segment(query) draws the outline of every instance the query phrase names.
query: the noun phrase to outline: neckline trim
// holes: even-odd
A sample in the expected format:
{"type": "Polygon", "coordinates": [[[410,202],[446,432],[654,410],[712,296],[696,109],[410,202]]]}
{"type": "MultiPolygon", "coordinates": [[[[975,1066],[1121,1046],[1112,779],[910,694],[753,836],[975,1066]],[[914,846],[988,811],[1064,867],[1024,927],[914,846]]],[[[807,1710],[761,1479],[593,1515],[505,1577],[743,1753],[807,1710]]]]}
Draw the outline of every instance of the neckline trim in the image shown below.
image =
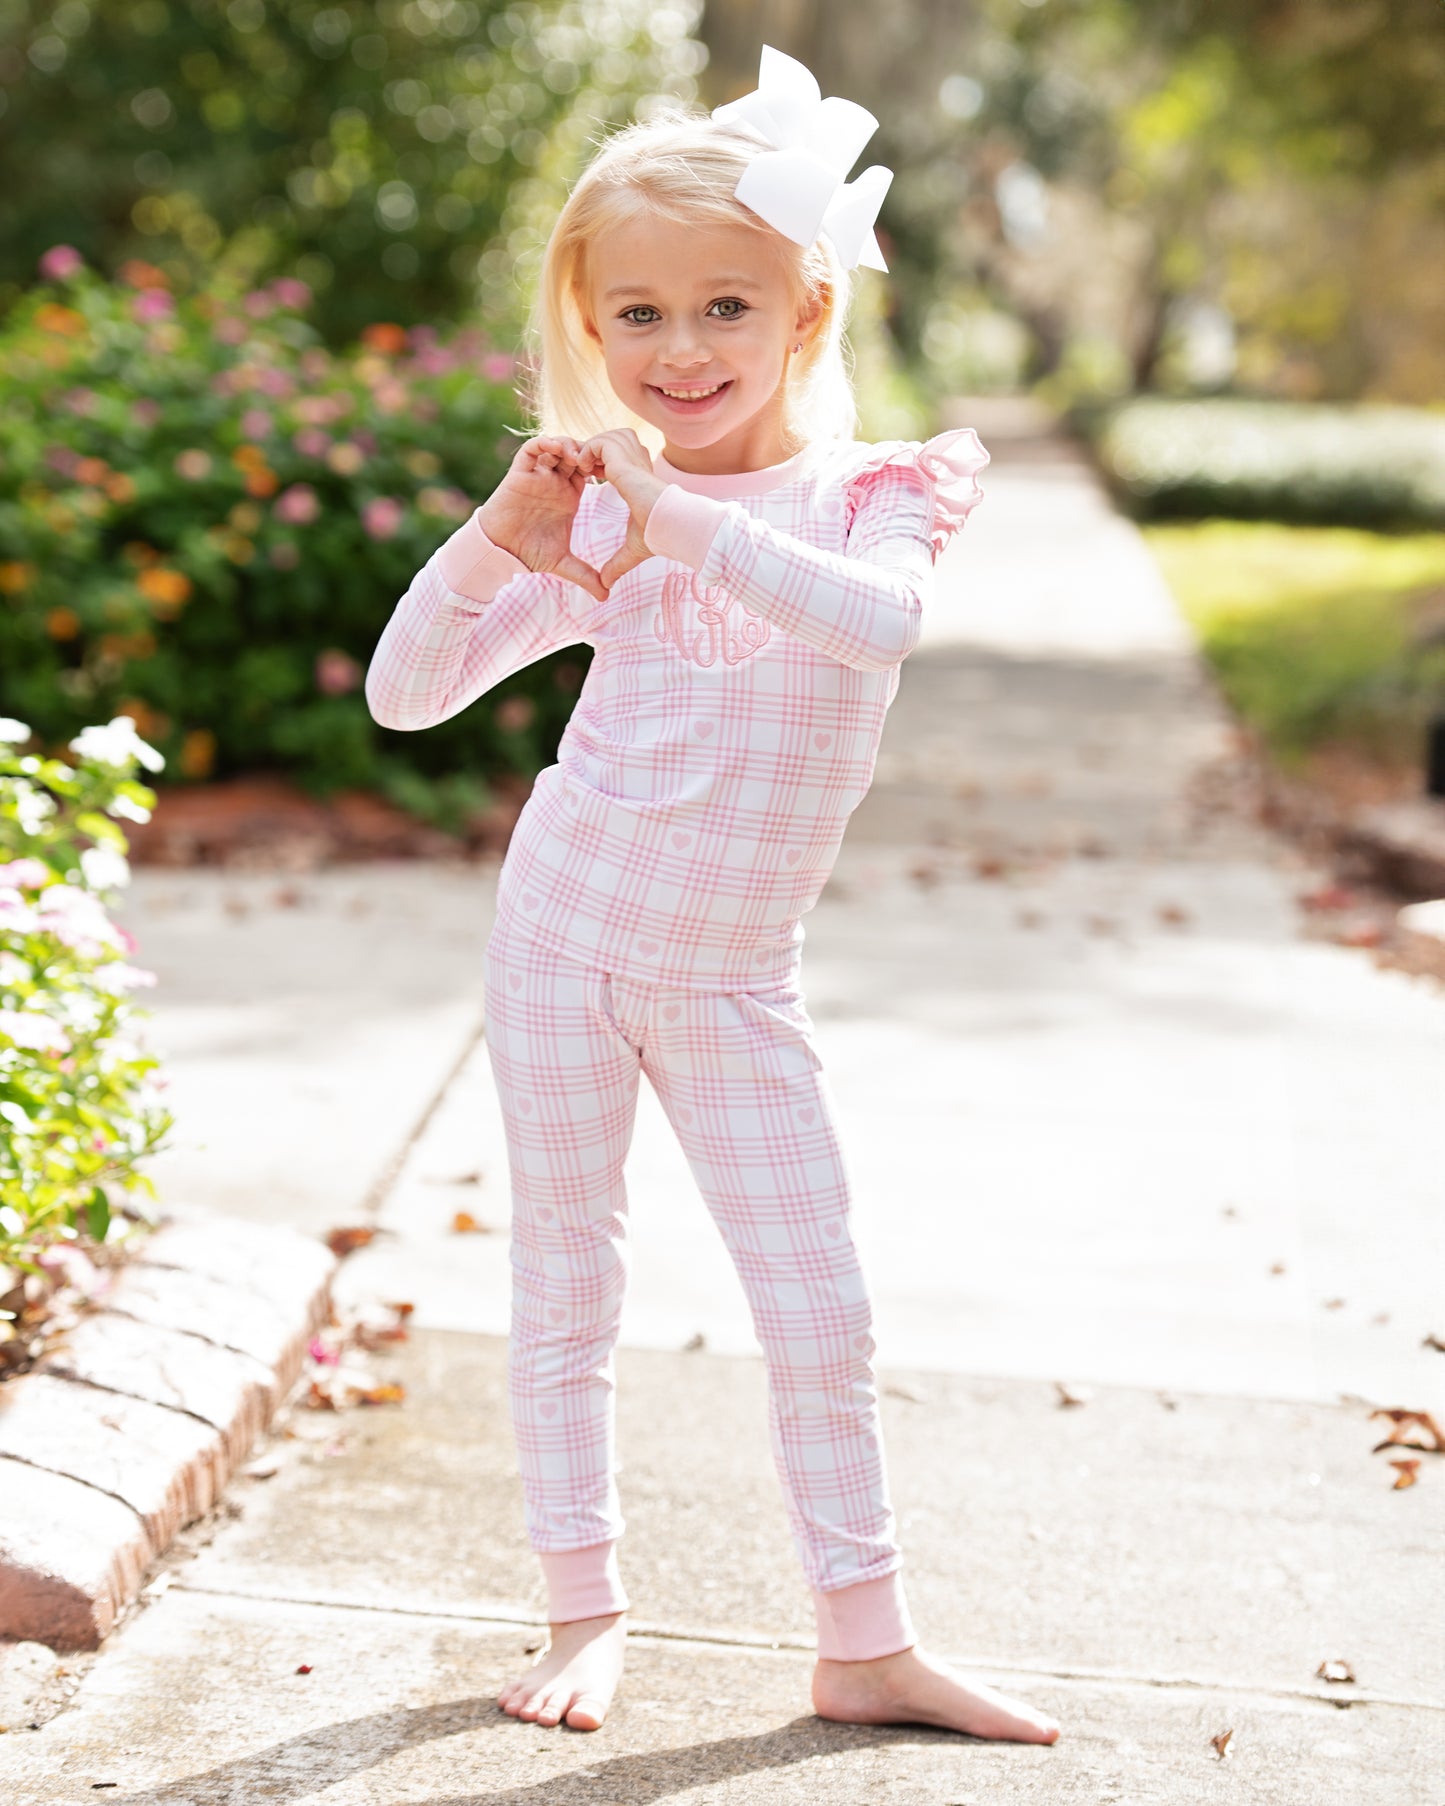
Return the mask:
{"type": "Polygon", "coordinates": [[[718,498],[731,498],[768,492],[794,479],[800,474],[812,447],[807,444],[782,463],[746,472],[719,474],[695,473],[677,469],[660,452],[653,459],[654,472],[665,480],[686,490],[718,498]]]}

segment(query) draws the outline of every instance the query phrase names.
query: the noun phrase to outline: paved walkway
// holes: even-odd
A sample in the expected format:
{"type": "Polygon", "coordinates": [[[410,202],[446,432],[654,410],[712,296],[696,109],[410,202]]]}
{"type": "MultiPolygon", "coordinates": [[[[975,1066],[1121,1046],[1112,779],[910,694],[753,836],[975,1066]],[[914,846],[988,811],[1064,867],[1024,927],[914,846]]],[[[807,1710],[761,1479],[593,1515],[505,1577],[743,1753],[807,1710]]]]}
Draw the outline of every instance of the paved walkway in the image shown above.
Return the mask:
{"type": "Polygon", "coordinates": [[[1442,993],[1300,934],[1293,896],[1313,875],[1228,806],[1229,727],[1144,548],[1070,452],[1017,411],[974,414],[994,457],[984,506],[939,566],[939,603],[905,674],[872,790],[810,929],[804,971],[857,1177],[856,1225],[875,1293],[889,1456],[919,1626],[929,1646],[1054,1711],[1066,1728],[1053,1749],[985,1744],[926,1730],[827,1726],[808,1709],[809,1615],[765,1444],[763,1373],[736,1281],[654,1102],[645,1093],[632,1169],[634,1260],[618,1368],[627,1572],[638,1634],[614,1716],[596,1736],[517,1725],[490,1703],[533,1635],[543,1598],[522,1533],[502,1387],[508,1286],[505,1159],[478,1031],[493,872],[377,866],[300,876],[143,873],[126,916],[163,981],[154,997],[184,1132],[156,1172],[167,1193],[316,1230],[372,1218],[387,1232],[342,1268],[344,1296],[413,1299],[415,1334],[390,1363],[409,1391],[400,1409],[295,1418],[270,1480],[251,1483],[168,1564],[175,1581],[108,1642],[70,1708],[38,1733],[0,1739],[0,1784],[19,1803],[107,1797],[169,1805],[258,1800],[562,1806],[630,1801],[1050,1802],[1250,1801],[1440,1806],[1445,1690],[1440,1549],[1445,1461],[1423,1455],[1418,1485],[1396,1492],[1372,1405],[1445,1411],[1440,1245],[1442,993]],[[495,1233],[451,1234],[460,1207],[495,1233]],[[1325,1660],[1349,1662],[1354,1683],[1319,1678],[1325,1660]],[[1088,1397],[1063,1407],[1056,1380],[1088,1397]]]}

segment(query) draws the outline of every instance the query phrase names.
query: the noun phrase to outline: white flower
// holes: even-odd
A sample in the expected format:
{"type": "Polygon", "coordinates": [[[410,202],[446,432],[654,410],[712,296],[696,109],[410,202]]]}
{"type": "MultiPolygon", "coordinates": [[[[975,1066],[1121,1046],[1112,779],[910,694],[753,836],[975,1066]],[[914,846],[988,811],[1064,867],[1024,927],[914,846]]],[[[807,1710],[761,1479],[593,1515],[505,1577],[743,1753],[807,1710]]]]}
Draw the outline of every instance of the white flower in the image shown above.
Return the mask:
{"type": "Polygon", "coordinates": [[[16,806],[16,816],[23,833],[32,836],[40,835],[48,819],[56,813],[56,804],[48,794],[38,789],[23,778],[16,778],[13,787],[16,806]]]}
{"type": "Polygon", "coordinates": [[[130,865],[126,858],[113,848],[102,846],[94,846],[80,851],[80,863],[86,883],[92,890],[101,891],[122,888],[129,883],[131,875],[130,865]]]}
{"type": "Polygon", "coordinates": [[[38,925],[38,917],[34,909],[30,907],[17,889],[10,887],[0,887],[0,930],[26,934],[35,932],[38,925]]]}
{"type": "Polygon", "coordinates": [[[0,1009],[0,1034],[9,1038],[15,1045],[35,1049],[52,1049],[63,1052],[68,1050],[71,1044],[65,1028],[52,1018],[38,1012],[20,1012],[0,1009]]]}
{"type": "Polygon", "coordinates": [[[0,743],[23,743],[30,738],[31,730],[28,725],[14,718],[0,717],[0,743]]]}
{"type": "Polygon", "coordinates": [[[118,816],[140,823],[148,822],[151,818],[151,810],[122,795],[117,795],[108,806],[108,812],[114,816],[118,816]]]}
{"type": "Polygon", "coordinates": [[[105,726],[90,725],[69,742],[70,749],[82,758],[91,758],[101,763],[124,768],[134,759],[151,770],[158,771],[165,766],[164,756],[142,739],[137,732],[134,718],[128,715],[118,715],[105,726]]]}

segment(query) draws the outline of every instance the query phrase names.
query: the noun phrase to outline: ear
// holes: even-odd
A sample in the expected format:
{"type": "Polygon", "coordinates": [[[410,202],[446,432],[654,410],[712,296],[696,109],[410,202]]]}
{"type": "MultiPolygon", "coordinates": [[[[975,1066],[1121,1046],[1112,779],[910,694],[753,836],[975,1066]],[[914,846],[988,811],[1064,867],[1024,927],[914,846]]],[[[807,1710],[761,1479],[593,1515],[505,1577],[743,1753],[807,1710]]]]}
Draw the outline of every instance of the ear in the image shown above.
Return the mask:
{"type": "Polygon", "coordinates": [[[821,292],[803,300],[795,317],[795,333],[800,337],[806,339],[822,318],[832,299],[830,288],[825,283],[821,292]]]}

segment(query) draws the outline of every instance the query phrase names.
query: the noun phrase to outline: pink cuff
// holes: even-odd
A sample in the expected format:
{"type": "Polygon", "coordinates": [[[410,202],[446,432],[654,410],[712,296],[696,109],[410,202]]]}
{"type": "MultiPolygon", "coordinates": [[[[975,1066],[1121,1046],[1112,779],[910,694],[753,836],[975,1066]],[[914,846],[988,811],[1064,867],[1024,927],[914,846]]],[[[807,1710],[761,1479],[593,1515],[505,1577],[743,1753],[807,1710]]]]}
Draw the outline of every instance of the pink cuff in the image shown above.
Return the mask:
{"type": "Polygon", "coordinates": [[[439,570],[446,584],[454,593],[476,602],[490,601],[512,576],[530,569],[521,560],[489,539],[474,512],[435,553],[439,570]]]}
{"type": "Polygon", "coordinates": [[[686,490],[674,483],[668,485],[649,511],[643,535],[645,544],[655,553],[700,569],[727,511],[727,505],[719,500],[686,490]]]}
{"type": "Polygon", "coordinates": [[[616,1542],[607,1542],[569,1551],[538,1552],[548,1590],[549,1622],[564,1622],[626,1611],[629,1603],[620,1577],[616,1542]]]}
{"type": "Polygon", "coordinates": [[[906,1650],[917,1641],[903,1589],[901,1572],[897,1570],[887,1575],[826,1592],[813,1589],[817,1629],[817,1651],[819,1658],[843,1661],[869,1660],[906,1650]]]}

